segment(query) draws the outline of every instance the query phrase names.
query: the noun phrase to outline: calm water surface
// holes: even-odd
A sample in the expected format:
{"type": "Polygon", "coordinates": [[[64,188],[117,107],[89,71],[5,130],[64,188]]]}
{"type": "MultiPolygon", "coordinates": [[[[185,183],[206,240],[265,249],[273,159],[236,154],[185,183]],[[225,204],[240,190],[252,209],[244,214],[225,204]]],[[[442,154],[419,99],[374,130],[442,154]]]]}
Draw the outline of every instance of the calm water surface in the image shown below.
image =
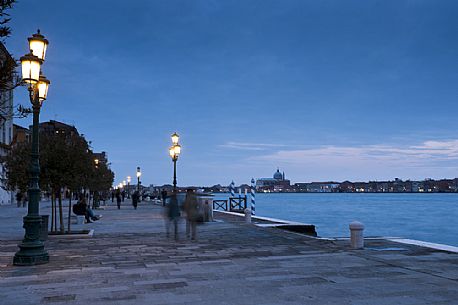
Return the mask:
{"type": "MultiPolygon", "coordinates": [[[[314,224],[319,236],[326,237],[349,237],[348,223],[357,219],[365,224],[365,236],[393,236],[458,246],[458,194],[362,194],[348,193],[326,194],[260,194],[256,195],[256,211],[258,216],[271,217],[300,222],[314,224]]],[[[215,194],[215,199],[227,199],[229,194],[215,194]]]]}

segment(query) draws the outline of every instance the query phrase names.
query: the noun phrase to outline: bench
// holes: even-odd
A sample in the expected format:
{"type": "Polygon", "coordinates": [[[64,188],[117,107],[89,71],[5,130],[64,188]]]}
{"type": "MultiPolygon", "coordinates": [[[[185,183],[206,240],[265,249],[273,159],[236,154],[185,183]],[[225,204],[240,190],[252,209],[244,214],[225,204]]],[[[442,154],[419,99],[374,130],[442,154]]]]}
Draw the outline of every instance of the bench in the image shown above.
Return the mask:
{"type": "Polygon", "coordinates": [[[85,218],[85,216],[81,215],[71,215],[70,218],[71,224],[84,224],[85,218]]]}

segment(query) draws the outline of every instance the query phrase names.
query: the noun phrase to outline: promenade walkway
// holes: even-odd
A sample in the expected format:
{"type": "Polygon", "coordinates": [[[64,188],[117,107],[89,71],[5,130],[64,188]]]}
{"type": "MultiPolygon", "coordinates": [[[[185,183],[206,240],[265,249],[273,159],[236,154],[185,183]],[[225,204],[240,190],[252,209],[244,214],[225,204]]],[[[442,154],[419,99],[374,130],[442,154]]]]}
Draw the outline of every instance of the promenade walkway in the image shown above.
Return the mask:
{"type": "MultiPolygon", "coordinates": [[[[458,254],[444,252],[380,240],[368,241],[366,250],[349,250],[348,241],[325,241],[273,228],[262,228],[243,223],[232,217],[218,214],[215,222],[199,226],[198,241],[189,241],[184,236],[182,223],[180,241],[169,240],[165,234],[161,207],[142,203],[136,211],[127,202],[119,211],[112,205],[101,211],[103,217],[101,221],[80,226],[96,230],[93,238],[79,239],[63,239],[52,237],[45,243],[50,255],[50,264],[31,267],[17,267],[10,265],[22,234],[21,223],[25,210],[10,206],[0,206],[0,305],[27,304],[280,304],[458,304],[458,254]]],[[[44,207],[41,213],[48,213],[44,207]]]]}

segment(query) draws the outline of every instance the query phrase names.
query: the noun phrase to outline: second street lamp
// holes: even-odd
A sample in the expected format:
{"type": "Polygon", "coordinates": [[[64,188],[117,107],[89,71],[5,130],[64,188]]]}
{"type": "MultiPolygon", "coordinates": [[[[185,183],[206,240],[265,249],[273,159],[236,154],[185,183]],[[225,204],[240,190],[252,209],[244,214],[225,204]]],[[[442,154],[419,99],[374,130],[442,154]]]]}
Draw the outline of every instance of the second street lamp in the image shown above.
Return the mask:
{"type": "Polygon", "coordinates": [[[39,32],[29,39],[29,47],[30,53],[20,58],[22,70],[22,81],[28,85],[29,96],[33,111],[32,142],[29,189],[28,190],[29,198],[27,215],[23,218],[25,233],[24,238],[19,246],[19,251],[15,253],[13,265],[31,265],[44,264],[49,262],[49,256],[47,252],[44,248],[44,244],[40,239],[40,235],[42,223],[42,218],[39,214],[40,189],[39,184],[40,167],[39,162],[39,119],[40,109],[44,100],[46,100],[48,89],[50,82],[44,76],[40,74],[41,64],[43,63],[48,42],[39,32]]]}
{"type": "Polygon", "coordinates": [[[131,176],[127,176],[127,194],[129,200],[130,198],[130,188],[131,176]]]}
{"type": "Polygon", "coordinates": [[[137,191],[140,192],[140,180],[141,174],[140,167],[137,167],[137,173],[136,171],[137,179],[137,191]]]}
{"type": "Polygon", "coordinates": [[[172,159],[174,165],[173,184],[173,191],[176,192],[177,179],[176,178],[176,164],[179,156],[181,152],[181,146],[178,144],[179,138],[178,134],[176,132],[171,136],[173,145],[169,148],[169,154],[172,159]]]}

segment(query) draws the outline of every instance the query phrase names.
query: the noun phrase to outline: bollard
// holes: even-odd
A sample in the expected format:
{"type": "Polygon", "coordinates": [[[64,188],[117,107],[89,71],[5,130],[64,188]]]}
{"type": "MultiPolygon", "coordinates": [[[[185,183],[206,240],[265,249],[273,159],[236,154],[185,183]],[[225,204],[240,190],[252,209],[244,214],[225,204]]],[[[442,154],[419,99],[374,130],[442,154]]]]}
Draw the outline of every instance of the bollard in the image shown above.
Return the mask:
{"type": "Polygon", "coordinates": [[[351,235],[351,248],[354,249],[363,249],[364,247],[364,238],[363,234],[364,226],[362,223],[357,221],[354,221],[350,223],[349,227],[351,235]]]}
{"type": "Polygon", "coordinates": [[[245,222],[247,223],[251,223],[251,209],[247,208],[244,210],[245,216],[245,222]]]}

